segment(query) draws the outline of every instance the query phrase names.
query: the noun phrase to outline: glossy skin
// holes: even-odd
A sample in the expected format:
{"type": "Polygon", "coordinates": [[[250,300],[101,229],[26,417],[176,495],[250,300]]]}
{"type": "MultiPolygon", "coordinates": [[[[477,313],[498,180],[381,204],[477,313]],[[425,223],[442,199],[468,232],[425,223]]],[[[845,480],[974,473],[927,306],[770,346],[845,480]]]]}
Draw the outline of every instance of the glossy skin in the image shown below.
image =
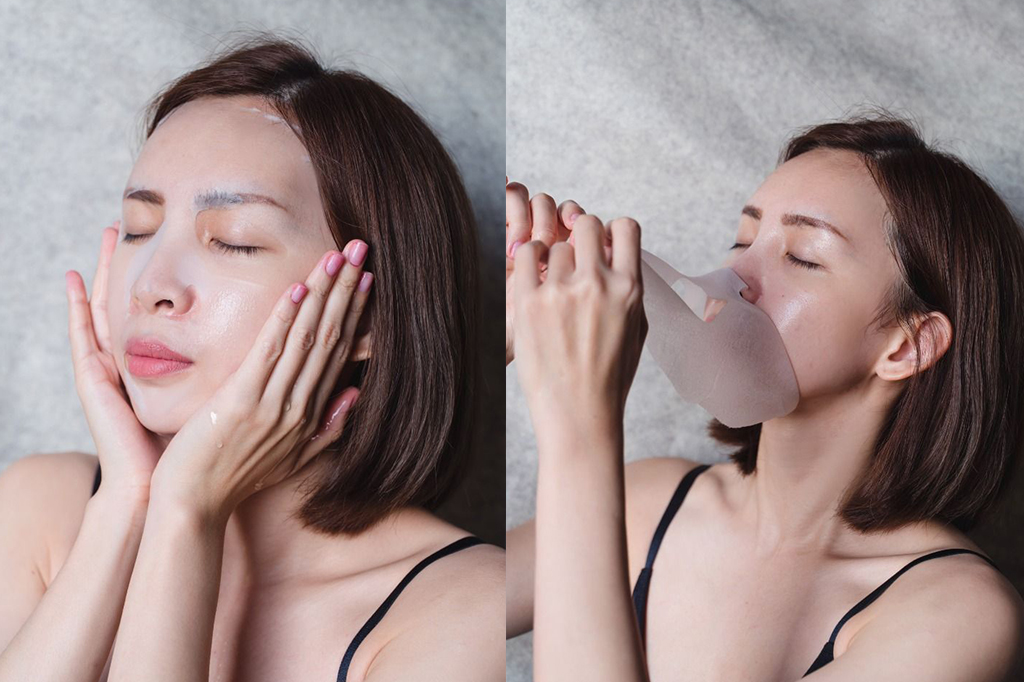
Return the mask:
{"type": "MultiPolygon", "coordinates": [[[[717,465],[697,479],[659,552],[649,599],[647,664],[651,679],[792,681],[802,677],[844,612],[913,558],[944,547],[978,548],[960,532],[938,523],[913,524],[887,534],[860,534],[845,527],[835,515],[836,501],[866,463],[884,411],[914,371],[914,352],[903,329],[873,327],[871,321],[897,270],[883,238],[884,201],[863,164],[851,153],[816,151],[793,159],[773,172],[746,203],[760,209],[760,219],[741,215],[736,241],[743,244],[724,258],[750,286],[743,295],[770,315],[783,337],[798,379],[802,399],[792,414],[762,424],[757,476],[743,478],[731,463],[717,465]],[[788,213],[806,214],[836,224],[854,245],[817,228],[782,224],[788,213]],[[823,266],[811,270],[791,261],[790,256],[823,266]]],[[[559,395],[543,397],[546,405],[572,405],[572,410],[531,411],[539,446],[538,518],[549,515],[544,537],[531,521],[509,532],[508,636],[529,630],[543,605],[550,625],[562,610],[589,624],[614,612],[613,624],[629,620],[628,590],[639,575],[653,531],[677,483],[694,463],[681,459],[643,459],[618,470],[612,463],[622,460],[621,421],[610,431],[575,424],[587,405],[616,423],[615,403],[586,394],[591,381],[567,381],[559,395]],[[567,573],[609,583],[582,596],[565,584],[534,599],[533,583],[556,582],[567,573]],[[556,482],[572,480],[579,490],[570,495],[556,482]],[[626,520],[616,526],[615,507],[621,500],[626,520]],[[544,551],[554,554],[566,550],[545,568],[544,551]],[[620,543],[626,568],[617,579],[620,543]]],[[[833,661],[808,680],[1002,679],[1022,646],[1024,604],[1010,583],[976,556],[947,557],[915,567],[839,632],[833,661]]],[[[942,314],[916,320],[925,368],[947,350],[953,329],[942,314]]],[[[614,644],[584,649],[608,670],[621,665],[617,679],[632,679],[628,632],[614,644]]],[[[586,665],[585,656],[572,660],[571,642],[559,640],[559,628],[534,633],[534,652],[560,650],[562,663],[586,665]]],[[[509,242],[558,232],[531,222],[511,221],[509,242]]],[[[576,628],[576,638],[600,637],[605,627],[576,628]]],[[[535,660],[535,676],[556,659],[535,660]]],[[[551,339],[562,339],[562,329],[547,329],[551,339]]],[[[509,205],[518,201],[519,191],[508,192],[509,205]]],[[[523,214],[521,202],[509,215],[523,214]]]]}
{"type": "MultiPolygon", "coordinates": [[[[163,205],[126,197],[119,235],[148,235],[135,242],[112,241],[114,229],[105,230],[104,248],[113,247],[106,273],[104,317],[112,364],[96,374],[113,371],[124,380],[132,416],[153,439],[154,452],[138,458],[122,477],[104,477],[100,493],[87,503],[96,529],[113,516],[141,511],[147,530],[109,541],[139,548],[139,589],[128,591],[133,633],[180,632],[190,639],[162,642],[156,651],[193,647],[175,660],[191,664],[208,657],[210,680],[334,679],[347,643],[407,571],[423,557],[468,533],[421,509],[408,508],[358,536],[327,537],[304,527],[293,515],[302,500],[299,487],[318,462],[282,480],[283,467],[264,480],[269,484],[239,501],[226,520],[201,517],[197,526],[182,525],[183,519],[197,520],[169,490],[190,491],[182,477],[196,470],[189,451],[174,452],[177,462],[151,491],[113,496],[113,488],[144,476],[179,431],[239,368],[291,283],[309,281],[327,251],[341,248],[329,233],[306,150],[285,123],[273,119],[257,99],[244,97],[193,101],[171,114],[146,142],[126,186],[159,192],[163,205]],[[125,370],[124,344],[135,335],[156,335],[195,363],[189,370],[153,379],[137,379],[125,370]],[[195,193],[209,189],[266,194],[289,210],[257,204],[194,210],[195,193]],[[255,256],[221,251],[216,243],[261,247],[255,256]],[[174,586],[153,579],[160,570],[184,583],[174,586]],[[156,626],[161,613],[177,620],[156,626]],[[146,603],[175,607],[146,609],[146,603]]],[[[349,681],[408,679],[410,674],[480,670],[486,679],[498,679],[503,658],[497,637],[503,596],[504,552],[483,544],[444,558],[417,577],[355,654],[349,681]]],[[[1,631],[15,632],[69,559],[95,470],[95,456],[71,453],[27,458],[11,487],[44,489],[58,458],[62,468],[77,474],[62,477],[60,503],[38,517],[38,546],[26,547],[24,574],[34,571],[41,583],[1,631]]],[[[342,385],[355,362],[369,358],[370,334],[362,329],[353,341],[342,385]]],[[[117,674],[131,676],[135,656],[148,656],[145,648],[125,644],[117,674]]],[[[71,275],[68,290],[86,306],[81,278],[71,275]]],[[[129,457],[114,440],[100,458],[129,457]]],[[[91,608],[117,608],[117,594],[108,594],[91,608]]],[[[80,549],[76,576],[89,573],[88,557],[80,549]]],[[[216,450],[207,447],[206,461],[217,465],[216,450]]],[[[111,669],[107,655],[102,680],[111,669]]]]}

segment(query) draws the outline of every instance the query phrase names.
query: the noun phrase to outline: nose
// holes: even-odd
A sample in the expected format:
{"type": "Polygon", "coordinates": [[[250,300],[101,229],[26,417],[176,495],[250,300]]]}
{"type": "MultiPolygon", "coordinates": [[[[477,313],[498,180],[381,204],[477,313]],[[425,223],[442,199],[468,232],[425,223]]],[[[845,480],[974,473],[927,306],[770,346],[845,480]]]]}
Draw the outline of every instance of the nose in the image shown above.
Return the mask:
{"type": "Polygon", "coordinates": [[[195,290],[191,283],[183,280],[175,270],[172,253],[160,253],[159,249],[152,256],[130,288],[131,303],[130,307],[140,312],[178,317],[190,311],[195,302],[195,290]]]}

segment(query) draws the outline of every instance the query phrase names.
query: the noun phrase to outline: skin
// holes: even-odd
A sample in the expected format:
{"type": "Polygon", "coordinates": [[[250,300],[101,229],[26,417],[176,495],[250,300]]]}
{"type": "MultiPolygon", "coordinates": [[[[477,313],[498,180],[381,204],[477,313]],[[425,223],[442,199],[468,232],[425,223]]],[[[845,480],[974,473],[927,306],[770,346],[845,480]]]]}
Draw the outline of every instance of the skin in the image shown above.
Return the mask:
{"type": "MultiPolygon", "coordinates": [[[[509,242],[526,240],[516,251],[514,274],[524,263],[531,281],[547,261],[548,276],[524,304],[516,281],[515,356],[538,442],[537,518],[508,533],[509,571],[508,636],[534,628],[535,679],[560,679],[569,669],[589,679],[744,679],[780,682],[801,679],[844,612],[915,557],[946,547],[980,548],[953,528],[937,522],[908,525],[889,533],[862,534],[845,527],[835,513],[839,497],[865,464],[885,410],[915,370],[911,333],[922,343],[922,368],[931,366],[947,349],[953,332],[947,318],[938,313],[916,320],[911,331],[870,325],[897,268],[884,239],[885,205],[866,168],[853,153],[820,150],[799,156],[776,169],[746,203],[760,209],[760,218],[741,215],[734,249],[724,259],[750,285],[743,295],[773,318],[791,356],[802,396],[792,414],[763,423],[756,475],[744,479],[730,462],[716,465],[698,477],[670,528],[657,558],[649,597],[646,662],[636,631],[630,596],[656,525],[677,483],[695,463],[682,459],[648,459],[623,466],[622,406],[639,350],[634,339],[641,324],[631,302],[610,283],[630,274],[615,259],[599,267],[598,239],[613,235],[615,222],[586,221],[588,233],[577,234],[575,260],[564,243],[530,240],[537,215],[519,205],[508,214],[532,218],[509,223],[509,242]],[[786,213],[808,214],[836,225],[854,245],[822,229],[782,224],[786,213]],[[576,267],[562,285],[547,289],[556,260],[576,267]],[[812,271],[788,261],[787,254],[823,266],[812,271]],[[596,310],[617,312],[619,325],[599,315],[596,310]],[[579,245],[585,234],[590,243],[587,258],[581,257],[579,245]],[[562,375],[564,383],[541,380],[562,375]]],[[[1024,604],[1010,583],[978,557],[961,554],[919,564],[898,579],[877,601],[846,623],[837,638],[834,661],[808,677],[815,680],[1004,680],[1024,645],[1024,604]]],[[[632,220],[622,230],[632,246],[632,220]]],[[[515,187],[507,195],[511,204],[522,193],[515,187]]]]}
{"type": "MultiPolygon", "coordinates": [[[[153,470],[145,526],[114,652],[102,679],[166,678],[215,680],[334,679],[344,650],[359,628],[409,569],[431,552],[468,533],[419,508],[405,508],[358,536],[328,537],[303,527],[293,516],[300,504],[299,485],[324,461],[314,457],[341,429],[340,399],[357,397],[349,390],[329,401],[329,388],[369,355],[370,337],[347,312],[360,276],[350,241],[340,273],[332,279],[323,266],[334,247],[307,152],[293,131],[253,97],[196,100],[171,113],[146,142],[126,186],[159,192],[163,204],[126,197],[116,247],[111,229],[106,230],[105,314],[110,352],[139,422],[152,435],[159,462],[153,470]],[[128,372],[123,351],[129,337],[152,333],[195,362],[187,371],[144,380],[128,372]],[[210,188],[269,195],[288,210],[257,204],[193,210],[193,196],[210,188]],[[348,358],[332,356],[333,373],[323,373],[333,346],[323,350],[324,318],[342,320],[348,358]],[[255,257],[220,251],[213,242],[262,247],[255,257]],[[291,284],[304,282],[310,292],[298,304],[289,299],[291,284]],[[293,322],[318,340],[308,350],[299,345],[293,322]],[[270,360],[260,353],[272,339],[284,350],[270,360]],[[123,241],[125,233],[150,235],[133,243],[123,241]],[[293,411],[281,409],[291,399],[293,411]]],[[[504,553],[484,544],[446,557],[419,575],[356,652],[348,680],[407,680],[411,670],[448,679],[496,679],[501,672],[497,643],[498,581],[504,574],[504,553]]],[[[136,481],[146,466],[140,465],[116,481],[136,481]]],[[[72,297],[86,305],[80,281],[72,297]]]]}

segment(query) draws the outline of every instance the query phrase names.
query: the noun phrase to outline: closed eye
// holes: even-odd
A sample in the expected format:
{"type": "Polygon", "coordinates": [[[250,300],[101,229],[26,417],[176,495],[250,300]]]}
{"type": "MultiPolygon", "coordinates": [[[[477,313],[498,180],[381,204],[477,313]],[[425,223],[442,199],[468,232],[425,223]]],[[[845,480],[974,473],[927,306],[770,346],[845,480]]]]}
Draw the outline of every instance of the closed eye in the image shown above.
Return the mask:
{"type": "MultiPolygon", "coordinates": [[[[237,245],[228,244],[215,239],[212,242],[216,248],[222,251],[236,253],[240,253],[249,256],[255,256],[259,251],[263,250],[262,247],[237,245]]],[[[128,243],[134,243],[152,235],[150,234],[136,234],[124,233],[122,241],[128,243]]]]}
{"type": "MultiPolygon", "coordinates": [[[[822,266],[818,264],[805,261],[795,257],[791,254],[787,254],[787,259],[795,265],[809,269],[820,269],[822,266]]],[[[746,244],[742,244],[737,242],[728,249],[731,250],[741,247],[746,247],[750,245],[746,244]]]]}

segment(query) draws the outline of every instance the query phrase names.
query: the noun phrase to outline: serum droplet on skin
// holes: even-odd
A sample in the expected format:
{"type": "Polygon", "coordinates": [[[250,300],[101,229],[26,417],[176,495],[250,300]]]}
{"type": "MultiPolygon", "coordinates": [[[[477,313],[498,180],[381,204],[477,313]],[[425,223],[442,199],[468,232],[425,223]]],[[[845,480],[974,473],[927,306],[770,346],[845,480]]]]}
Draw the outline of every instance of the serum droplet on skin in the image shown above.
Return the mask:
{"type": "Polygon", "coordinates": [[[290,402],[288,401],[286,401],[283,408],[285,412],[286,411],[289,411],[291,406],[290,402]]]}
{"type": "Polygon", "coordinates": [[[218,419],[216,412],[211,411],[210,415],[211,423],[216,425],[217,421],[217,417],[218,419]]]}
{"type": "Polygon", "coordinates": [[[219,441],[217,443],[217,448],[219,449],[223,447],[223,443],[219,441]]]}
{"type": "Polygon", "coordinates": [[[262,482],[257,482],[254,484],[254,488],[257,492],[258,491],[262,488],[262,482]]]}

